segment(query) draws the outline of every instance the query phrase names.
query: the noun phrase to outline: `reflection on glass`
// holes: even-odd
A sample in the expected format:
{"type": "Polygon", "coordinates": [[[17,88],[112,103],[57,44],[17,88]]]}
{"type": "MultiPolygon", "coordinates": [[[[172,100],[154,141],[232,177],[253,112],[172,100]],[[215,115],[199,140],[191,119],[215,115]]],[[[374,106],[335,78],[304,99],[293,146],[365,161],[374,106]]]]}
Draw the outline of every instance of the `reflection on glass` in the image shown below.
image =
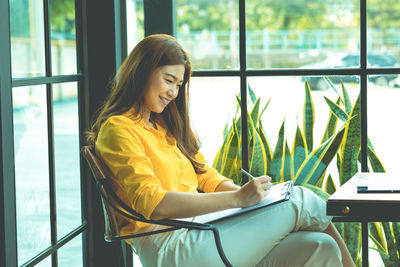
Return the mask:
{"type": "Polygon", "coordinates": [[[81,234],[76,237],[70,241],[58,250],[58,266],[61,267],[78,267],[83,266],[82,251],[83,251],[82,244],[82,234],[81,234]]]}
{"type": "MultiPolygon", "coordinates": [[[[400,149],[400,143],[398,140],[398,134],[400,131],[400,126],[397,120],[397,117],[400,112],[400,107],[398,103],[400,102],[400,84],[398,79],[397,79],[394,87],[378,85],[372,82],[368,84],[368,135],[372,144],[375,153],[382,163],[386,171],[392,173],[400,173],[400,167],[398,163],[398,152],[400,149]]],[[[383,76],[370,76],[369,79],[373,80],[383,76]]]]}
{"type": "Polygon", "coordinates": [[[43,85],[32,87],[21,87],[13,88],[13,107],[14,129],[15,165],[16,197],[18,255],[18,263],[22,264],[50,245],[49,177],[48,150],[46,100],[46,87],[43,85]]]}
{"type": "Polygon", "coordinates": [[[126,18],[127,22],[126,27],[127,25],[127,48],[129,53],[140,40],[144,38],[144,13],[143,0],[126,0],[126,18]]]}
{"type": "Polygon", "coordinates": [[[330,86],[328,81],[326,80],[329,79],[334,85],[334,86],[341,90],[340,84],[343,83],[347,85],[345,86],[353,86],[357,84],[359,84],[360,79],[359,76],[343,75],[337,75],[333,76],[303,76],[299,79],[304,82],[307,81],[310,86],[310,89],[314,91],[322,90],[326,90],[330,89],[330,86]]]}
{"type": "MultiPolygon", "coordinates": [[[[254,91],[256,98],[260,98],[260,109],[264,108],[266,104],[270,101],[260,119],[262,123],[266,138],[273,153],[277,144],[280,130],[282,125],[284,125],[284,141],[286,142],[291,153],[293,153],[293,146],[295,138],[297,125],[304,135],[303,112],[305,100],[305,89],[304,78],[294,77],[252,77],[248,80],[250,88],[254,91]]],[[[313,142],[312,148],[315,149],[321,144],[327,125],[330,113],[330,109],[324,97],[326,97],[333,102],[337,101],[338,95],[332,88],[324,90],[311,90],[311,95],[314,107],[314,113],[315,115],[312,138],[313,142]]],[[[353,105],[359,93],[359,85],[354,83],[344,84],[353,105]]],[[[336,167],[336,160],[332,160],[333,164],[328,165],[329,172],[338,183],[338,171],[336,167]]],[[[341,95],[341,89],[340,85],[334,85],[337,90],[341,95]]],[[[253,106],[249,99],[249,110],[253,106]]],[[[339,121],[337,129],[344,123],[339,121]]]]}
{"type": "Polygon", "coordinates": [[[398,14],[400,11],[400,6],[397,0],[388,0],[383,2],[375,0],[367,0],[367,20],[368,26],[367,31],[368,45],[367,49],[368,55],[368,65],[375,68],[400,67],[400,24],[398,18],[392,14],[398,14]]]}
{"type": "Polygon", "coordinates": [[[297,68],[307,65],[313,68],[319,68],[318,63],[322,62],[331,54],[335,54],[339,52],[359,52],[359,1],[314,1],[310,0],[296,1],[248,0],[246,4],[246,32],[247,66],[251,68],[297,68]]]}
{"type": "Polygon", "coordinates": [[[190,114],[192,123],[195,130],[199,136],[202,145],[200,150],[205,157],[208,165],[212,165],[215,156],[223,141],[223,131],[226,123],[231,123],[236,113],[237,107],[236,95],[240,95],[240,83],[238,78],[224,77],[206,77],[208,78],[192,77],[190,85],[190,114]]]}
{"type": "Polygon", "coordinates": [[[238,1],[232,0],[220,1],[178,0],[176,4],[177,28],[177,39],[188,52],[191,58],[194,69],[237,69],[239,66],[239,38],[238,1]]]}
{"type": "Polygon", "coordinates": [[[13,0],[15,1],[10,1],[10,20],[11,42],[12,76],[15,78],[41,76],[45,74],[44,43],[44,26],[43,5],[43,1],[13,0]]]}
{"type": "Polygon", "coordinates": [[[75,21],[75,0],[69,0],[61,1],[59,0],[49,0],[50,14],[51,41],[52,63],[52,75],[71,74],[77,74],[76,53],[76,44],[75,21]]]}
{"type": "Polygon", "coordinates": [[[64,84],[57,84],[53,85],[53,107],[54,129],[55,176],[56,186],[57,230],[58,240],[65,235],[81,224],[81,209],[80,186],[79,139],[78,118],[77,83],[66,83],[64,84]]]}

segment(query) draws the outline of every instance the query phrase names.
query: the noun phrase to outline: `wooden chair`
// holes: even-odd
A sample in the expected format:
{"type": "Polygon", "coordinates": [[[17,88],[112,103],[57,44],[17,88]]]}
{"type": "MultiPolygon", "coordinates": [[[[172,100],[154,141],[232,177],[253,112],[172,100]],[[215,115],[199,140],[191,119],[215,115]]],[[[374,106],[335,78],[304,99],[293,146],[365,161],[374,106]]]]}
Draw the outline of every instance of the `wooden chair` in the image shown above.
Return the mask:
{"type": "Polygon", "coordinates": [[[81,148],[81,153],[86,160],[90,168],[98,190],[101,196],[105,222],[105,232],[104,237],[107,242],[113,242],[118,240],[122,240],[172,231],[183,228],[199,230],[208,230],[213,232],[215,240],[216,247],[223,263],[227,266],[232,266],[226,257],[221,244],[218,230],[213,224],[207,224],[166,219],[158,220],[149,220],[133,209],[118,196],[113,190],[112,177],[112,173],[101,159],[102,158],[97,157],[94,150],[94,146],[85,146],[81,148]],[[118,221],[121,216],[125,218],[146,223],[159,225],[170,226],[169,228],[154,231],[121,236],[120,234],[118,221]]]}

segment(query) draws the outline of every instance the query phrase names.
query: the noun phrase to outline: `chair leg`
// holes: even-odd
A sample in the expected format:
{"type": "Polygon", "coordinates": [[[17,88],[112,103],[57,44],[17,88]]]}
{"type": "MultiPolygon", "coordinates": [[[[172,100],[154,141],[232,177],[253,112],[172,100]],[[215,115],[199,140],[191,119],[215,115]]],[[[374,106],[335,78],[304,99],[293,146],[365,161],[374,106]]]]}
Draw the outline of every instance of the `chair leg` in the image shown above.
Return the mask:
{"type": "Polygon", "coordinates": [[[133,267],[133,254],[131,246],[127,244],[124,240],[121,240],[121,245],[122,253],[123,257],[124,267],[133,267]]]}

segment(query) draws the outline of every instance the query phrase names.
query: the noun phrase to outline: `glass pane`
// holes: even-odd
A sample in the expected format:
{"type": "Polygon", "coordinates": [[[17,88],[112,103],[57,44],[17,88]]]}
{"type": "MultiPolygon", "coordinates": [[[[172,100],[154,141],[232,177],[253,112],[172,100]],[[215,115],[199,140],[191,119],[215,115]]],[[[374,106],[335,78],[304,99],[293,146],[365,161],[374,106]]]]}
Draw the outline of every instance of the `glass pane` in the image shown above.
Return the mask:
{"type": "Polygon", "coordinates": [[[132,50],[139,41],[144,38],[144,17],[143,0],[126,0],[127,31],[127,42],[128,54],[132,50]]]}
{"type": "Polygon", "coordinates": [[[47,267],[52,266],[52,261],[51,256],[48,256],[36,265],[34,266],[37,267],[47,267]]]}
{"type": "Polygon", "coordinates": [[[195,70],[206,69],[239,69],[239,38],[238,1],[232,0],[202,1],[204,0],[178,0],[176,4],[177,14],[177,39],[188,52],[195,70]]]}
{"type": "Polygon", "coordinates": [[[55,175],[56,177],[56,193],[57,223],[57,234],[58,240],[81,224],[80,169],[79,141],[78,116],[77,84],[73,83],[57,84],[53,85],[53,106],[54,128],[55,175]]]}
{"type": "Polygon", "coordinates": [[[396,67],[400,67],[400,23],[397,17],[393,15],[400,13],[400,2],[393,0],[382,1],[372,0],[367,0],[367,14],[368,32],[367,39],[368,65],[375,68],[396,67]]]}
{"type": "MultiPolygon", "coordinates": [[[[260,98],[260,110],[267,106],[260,119],[265,136],[270,148],[272,156],[276,148],[281,127],[284,123],[283,141],[286,142],[291,154],[295,154],[293,148],[297,127],[297,125],[305,137],[305,142],[308,148],[308,153],[310,153],[310,146],[313,152],[322,142],[329,118],[330,113],[330,109],[325,99],[325,97],[336,103],[339,95],[331,88],[324,90],[311,90],[311,95],[314,107],[314,120],[313,133],[309,139],[305,136],[303,122],[303,112],[305,100],[305,91],[304,78],[294,77],[251,77],[249,80],[249,86],[254,92],[255,98],[260,98]]],[[[319,180],[320,186],[324,185],[327,174],[331,174],[332,177],[337,186],[339,186],[339,175],[336,163],[336,156],[328,162],[327,173],[324,178],[319,180]]],[[[346,83],[344,84],[353,105],[359,93],[359,84],[355,83],[346,83]]],[[[283,179],[295,179],[298,168],[293,171],[293,176],[284,175],[283,179]]],[[[335,84],[335,88],[341,96],[342,92],[340,85],[335,84]]],[[[249,111],[252,108],[253,104],[249,96],[249,111]]],[[[339,120],[336,131],[344,124],[339,120]]],[[[270,165],[267,170],[273,178],[270,165]]],[[[304,158],[297,163],[304,163],[304,158]]],[[[276,180],[280,180],[279,174],[277,176],[276,180]]]]}
{"type": "Polygon", "coordinates": [[[310,0],[294,1],[248,0],[246,4],[246,33],[247,67],[252,68],[299,68],[304,66],[308,68],[322,68],[343,67],[334,65],[338,52],[359,52],[359,0],[341,1],[316,1],[310,0]]]}
{"type": "Polygon", "coordinates": [[[62,1],[58,0],[49,0],[50,14],[51,42],[52,64],[52,75],[77,74],[76,51],[75,15],[75,0],[66,0],[62,1]]]}
{"type": "Polygon", "coordinates": [[[82,234],[81,234],[76,237],[70,241],[58,250],[58,266],[61,267],[72,267],[70,266],[78,267],[83,266],[83,261],[82,254],[83,250],[82,245],[82,234]]]}
{"type": "Polygon", "coordinates": [[[14,129],[15,161],[15,167],[17,219],[18,261],[21,264],[25,262],[50,245],[49,177],[47,125],[46,100],[46,86],[21,87],[13,88],[13,107],[14,129]]]}
{"type": "Polygon", "coordinates": [[[43,5],[43,1],[15,0],[10,1],[10,20],[11,42],[12,75],[15,78],[41,76],[45,75],[44,41],[44,26],[43,5]]]}
{"type": "MultiPolygon", "coordinates": [[[[400,129],[400,126],[396,118],[400,111],[399,100],[400,102],[400,89],[397,85],[396,89],[388,86],[381,86],[371,82],[368,86],[368,134],[374,151],[376,155],[380,160],[386,172],[395,173],[400,173],[400,167],[398,163],[398,152],[400,148],[400,144],[397,140],[400,129]]],[[[389,79],[391,75],[381,75],[377,76],[370,76],[368,80],[377,80],[380,78],[385,78],[389,79]]],[[[371,150],[369,155],[373,156],[371,150]]]]}
{"type": "Polygon", "coordinates": [[[202,145],[200,150],[206,159],[207,164],[211,166],[217,153],[223,142],[223,132],[226,123],[231,123],[235,115],[237,107],[236,95],[240,95],[240,85],[239,78],[227,77],[209,77],[205,78],[199,77],[192,77],[190,85],[190,101],[191,119],[194,128],[199,136],[202,145]],[[220,100],[224,98],[224,102],[220,100]]]}

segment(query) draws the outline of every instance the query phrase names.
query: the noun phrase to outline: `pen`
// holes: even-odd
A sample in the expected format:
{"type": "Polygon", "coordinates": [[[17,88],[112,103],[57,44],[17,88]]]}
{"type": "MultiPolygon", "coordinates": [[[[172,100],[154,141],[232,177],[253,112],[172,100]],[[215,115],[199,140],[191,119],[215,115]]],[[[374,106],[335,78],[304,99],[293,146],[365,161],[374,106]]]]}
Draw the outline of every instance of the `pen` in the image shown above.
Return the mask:
{"type": "Polygon", "coordinates": [[[242,173],[249,177],[249,178],[253,179],[256,178],[242,168],[240,169],[242,173]]]}
{"type": "Polygon", "coordinates": [[[400,193],[400,190],[394,190],[390,189],[384,190],[369,190],[367,186],[358,186],[357,189],[357,193],[376,193],[380,194],[379,193],[383,194],[388,193],[400,193]]]}

